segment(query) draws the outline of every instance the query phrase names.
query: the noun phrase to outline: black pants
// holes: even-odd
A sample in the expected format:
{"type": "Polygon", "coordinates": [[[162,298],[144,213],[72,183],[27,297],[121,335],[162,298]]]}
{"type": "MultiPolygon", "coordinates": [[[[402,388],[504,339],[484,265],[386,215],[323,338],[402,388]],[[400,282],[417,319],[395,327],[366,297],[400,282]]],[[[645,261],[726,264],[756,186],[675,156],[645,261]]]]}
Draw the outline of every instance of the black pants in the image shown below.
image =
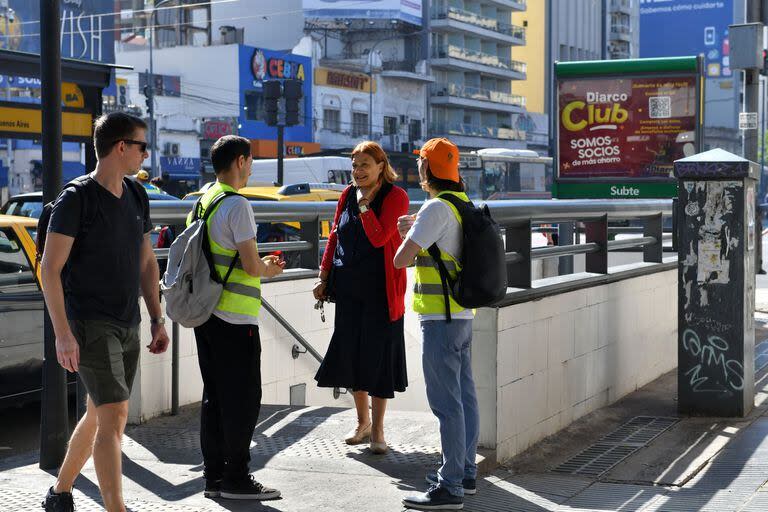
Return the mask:
{"type": "Polygon", "coordinates": [[[194,330],[197,344],[199,364],[204,384],[201,413],[201,448],[203,454],[206,478],[236,480],[244,477],[249,473],[250,445],[258,418],[262,395],[260,365],[261,349],[258,326],[230,324],[213,315],[208,321],[194,330]]]}

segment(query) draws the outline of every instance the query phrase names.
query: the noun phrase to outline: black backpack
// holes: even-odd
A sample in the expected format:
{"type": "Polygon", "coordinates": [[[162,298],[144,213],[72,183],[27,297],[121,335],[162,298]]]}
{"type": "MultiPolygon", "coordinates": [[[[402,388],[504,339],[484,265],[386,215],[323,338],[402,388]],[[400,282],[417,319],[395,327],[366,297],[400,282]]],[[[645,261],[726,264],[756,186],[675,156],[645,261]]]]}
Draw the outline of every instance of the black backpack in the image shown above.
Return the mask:
{"type": "Polygon", "coordinates": [[[505,249],[498,224],[492,218],[487,205],[477,209],[471,201],[466,202],[451,194],[445,194],[438,197],[450,202],[457,210],[462,219],[462,229],[463,247],[459,262],[462,268],[455,280],[451,278],[440,256],[440,249],[434,243],[428,250],[429,254],[437,263],[442,283],[446,312],[446,321],[451,322],[449,292],[459,305],[467,309],[490,306],[504,298],[507,287],[506,258],[505,249]]]}
{"type": "MultiPolygon", "coordinates": [[[[78,235],[87,232],[95,217],[95,205],[98,198],[93,194],[93,190],[86,187],[87,179],[92,179],[90,174],[77,177],[62,187],[62,192],[68,188],[73,188],[81,198],[80,225],[78,235]]],[[[35,239],[36,247],[35,267],[38,268],[42,259],[49,224],[53,206],[58,199],[57,195],[57,199],[44,205],[38,221],[35,239]]],[[[140,204],[143,204],[141,193],[138,188],[142,186],[132,180],[123,180],[128,182],[127,186],[135,195],[140,204]]]]}

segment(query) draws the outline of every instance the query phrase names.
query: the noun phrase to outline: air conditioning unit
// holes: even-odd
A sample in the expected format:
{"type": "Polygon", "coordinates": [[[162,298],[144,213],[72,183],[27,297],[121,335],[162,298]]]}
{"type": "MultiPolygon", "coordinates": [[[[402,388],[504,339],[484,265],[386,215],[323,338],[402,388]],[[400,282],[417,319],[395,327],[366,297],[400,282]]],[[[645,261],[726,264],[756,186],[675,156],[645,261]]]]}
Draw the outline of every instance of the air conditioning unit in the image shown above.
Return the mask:
{"type": "Polygon", "coordinates": [[[163,147],[163,154],[166,156],[178,156],[180,153],[180,148],[178,143],[166,142],[163,147]]]}

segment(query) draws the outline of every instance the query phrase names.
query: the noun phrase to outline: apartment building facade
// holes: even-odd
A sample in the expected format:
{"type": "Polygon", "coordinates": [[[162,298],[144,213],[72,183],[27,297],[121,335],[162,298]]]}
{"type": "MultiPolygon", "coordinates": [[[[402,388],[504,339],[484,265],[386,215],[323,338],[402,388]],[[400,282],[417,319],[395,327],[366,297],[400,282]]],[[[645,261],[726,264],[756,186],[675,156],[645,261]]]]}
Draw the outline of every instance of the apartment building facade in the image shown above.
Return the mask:
{"type": "Polygon", "coordinates": [[[513,94],[513,82],[526,79],[526,64],[513,58],[516,50],[526,45],[526,32],[524,27],[513,24],[512,14],[526,10],[526,0],[433,0],[425,11],[429,18],[430,44],[430,66],[435,82],[430,88],[430,136],[448,136],[461,147],[466,149],[492,147],[525,148],[525,132],[519,128],[518,118],[525,114],[525,98],[521,95],[513,94]]]}

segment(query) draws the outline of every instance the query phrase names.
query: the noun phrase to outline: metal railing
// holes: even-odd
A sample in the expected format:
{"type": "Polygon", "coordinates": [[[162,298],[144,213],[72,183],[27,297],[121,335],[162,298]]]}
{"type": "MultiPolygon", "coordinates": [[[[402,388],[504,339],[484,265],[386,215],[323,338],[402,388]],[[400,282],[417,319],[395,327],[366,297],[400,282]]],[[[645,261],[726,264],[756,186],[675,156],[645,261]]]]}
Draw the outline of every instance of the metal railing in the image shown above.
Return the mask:
{"type": "Polygon", "coordinates": [[[430,89],[433,96],[451,96],[483,101],[488,101],[513,105],[524,107],[526,103],[524,97],[503,92],[468,86],[451,83],[437,83],[431,85],[430,89]]]}
{"type": "Polygon", "coordinates": [[[441,123],[437,122],[430,125],[431,133],[437,134],[455,135],[477,137],[484,137],[511,140],[526,140],[526,131],[510,128],[486,126],[464,123],[441,123]]]}
{"type": "Polygon", "coordinates": [[[478,14],[477,13],[454,7],[446,7],[442,8],[434,9],[431,15],[432,19],[450,19],[469,24],[492,31],[519,39],[525,40],[526,31],[524,27],[514,25],[502,22],[496,19],[478,14]]]}
{"type": "MultiPolygon", "coordinates": [[[[504,200],[486,202],[493,217],[504,230],[506,253],[508,294],[500,306],[597,284],[600,276],[617,280],[624,277],[609,276],[608,252],[639,248],[643,253],[643,264],[626,278],[673,268],[674,262],[663,262],[663,216],[672,216],[673,200],[504,200]],[[533,287],[531,262],[539,259],[569,256],[585,253],[586,275],[575,275],[567,282],[533,287]],[[540,227],[541,223],[571,225],[575,222],[583,224],[586,242],[565,245],[531,248],[531,233],[552,230],[540,227]],[[627,220],[641,221],[642,227],[609,227],[609,222],[627,220]],[[619,232],[643,235],[621,240],[610,240],[610,236],[619,232]]],[[[299,234],[302,240],[259,244],[260,252],[284,251],[300,253],[299,263],[302,269],[292,269],[273,281],[314,278],[327,241],[321,239],[320,222],[332,220],[337,204],[333,202],[291,202],[251,201],[256,222],[300,222],[299,234]]],[[[156,224],[182,226],[193,203],[188,201],[151,201],[151,220],[156,224]]],[[[320,363],[323,356],[262,297],[263,306],[289,333],[304,350],[294,346],[292,350],[294,358],[306,352],[320,363]]],[[[178,412],[178,327],[174,322],[172,357],[172,412],[178,412]]],[[[158,259],[167,258],[168,249],[155,249],[158,259]]],[[[416,213],[423,202],[411,202],[409,212],[416,213]]],[[[334,398],[343,393],[336,388],[334,398]]]]}
{"type": "Polygon", "coordinates": [[[507,70],[524,74],[526,73],[527,68],[524,62],[517,61],[496,55],[451,45],[444,45],[433,48],[432,58],[438,59],[443,58],[453,58],[473,63],[507,70]]]}

